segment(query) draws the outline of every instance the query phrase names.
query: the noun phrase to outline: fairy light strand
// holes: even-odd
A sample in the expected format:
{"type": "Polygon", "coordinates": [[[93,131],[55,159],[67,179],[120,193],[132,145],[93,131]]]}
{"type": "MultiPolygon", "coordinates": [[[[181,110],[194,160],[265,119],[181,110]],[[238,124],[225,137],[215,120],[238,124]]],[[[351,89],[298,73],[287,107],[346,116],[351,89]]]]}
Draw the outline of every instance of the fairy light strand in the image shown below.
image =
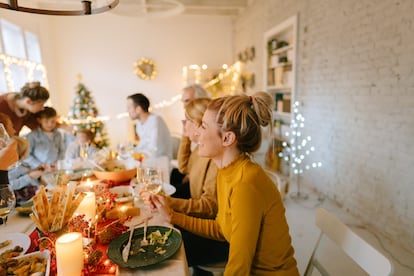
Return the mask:
{"type": "Polygon", "coordinates": [[[308,163],[309,156],[315,151],[315,147],[310,145],[311,140],[312,140],[311,136],[304,136],[302,130],[305,126],[305,119],[300,110],[301,105],[297,100],[293,106],[293,114],[290,126],[291,132],[286,132],[285,134],[288,138],[289,142],[283,142],[282,145],[285,149],[279,153],[279,157],[288,162],[289,160],[291,163],[291,167],[293,174],[298,175],[303,174],[304,172],[313,168],[318,168],[322,166],[322,162],[316,162],[308,163]]]}

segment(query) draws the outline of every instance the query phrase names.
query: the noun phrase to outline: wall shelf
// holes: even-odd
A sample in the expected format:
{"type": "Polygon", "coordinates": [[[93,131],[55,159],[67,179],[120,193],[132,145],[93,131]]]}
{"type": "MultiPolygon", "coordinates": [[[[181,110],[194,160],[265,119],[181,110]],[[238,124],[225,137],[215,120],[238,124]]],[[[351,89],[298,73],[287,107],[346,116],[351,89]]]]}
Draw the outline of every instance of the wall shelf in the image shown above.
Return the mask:
{"type": "MultiPolygon", "coordinates": [[[[274,137],[277,141],[287,141],[286,132],[290,132],[290,124],[292,116],[291,112],[296,96],[296,75],[297,67],[296,62],[297,40],[297,32],[298,16],[294,15],[264,33],[264,46],[265,50],[264,59],[264,86],[266,91],[271,94],[275,101],[275,105],[273,113],[274,137]]],[[[284,149],[279,147],[276,151],[272,148],[273,154],[270,160],[274,160],[271,164],[278,164],[272,167],[277,173],[289,179],[290,171],[290,163],[279,158],[278,150],[282,151],[284,149]]]]}

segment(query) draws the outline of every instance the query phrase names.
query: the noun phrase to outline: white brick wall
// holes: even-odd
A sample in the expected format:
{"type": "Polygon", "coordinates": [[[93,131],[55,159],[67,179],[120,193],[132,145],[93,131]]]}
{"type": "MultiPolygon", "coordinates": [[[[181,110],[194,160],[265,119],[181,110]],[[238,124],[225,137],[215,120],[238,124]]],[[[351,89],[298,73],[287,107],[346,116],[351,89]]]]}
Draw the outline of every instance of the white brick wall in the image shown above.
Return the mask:
{"type": "Polygon", "coordinates": [[[263,33],[294,14],[299,12],[299,38],[298,49],[297,96],[305,105],[303,111],[306,121],[306,133],[312,136],[312,143],[316,146],[315,159],[324,161],[324,168],[304,174],[304,183],[314,187],[337,201],[346,209],[394,240],[399,242],[409,250],[414,251],[414,43],[414,0],[346,0],[257,0],[235,21],[234,36],[234,52],[237,53],[252,45],[256,47],[256,59],[248,65],[249,70],[256,73],[257,86],[253,91],[263,89],[263,33]]]}

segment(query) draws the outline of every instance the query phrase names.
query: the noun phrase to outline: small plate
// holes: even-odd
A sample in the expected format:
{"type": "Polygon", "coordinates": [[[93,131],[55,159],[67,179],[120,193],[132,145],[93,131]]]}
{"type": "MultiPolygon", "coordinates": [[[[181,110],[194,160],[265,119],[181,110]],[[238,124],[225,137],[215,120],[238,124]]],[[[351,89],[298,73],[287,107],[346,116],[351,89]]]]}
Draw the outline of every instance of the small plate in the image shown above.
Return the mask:
{"type": "Polygon", "coordinates": [[[6,234],[2,234],[0,238],[0,242],[3,242],[7,240],[11,240],[13,242],[7,246],[0,249],[0,254],[7,250],[12,249],[16,246],[19,246],[23,248],[23,250],[20,254],[24,254],[28,249],[30,247],[31,241],[28,235],[21,233],[10,233],[6,234]]]}
{"type": "Polygon", "coordinates": [[[116,186],[112,188],[109,189],[110,192],[114,194],[117,194],[117,198],[115,198],[115,202],[122,203],[133,201],[134,192],[133,188],[129,185],[127,186],[116,186]]]}
{"type": "Polygon", "coordinates": [[[176,192],[176,188],[172,185],[168,183],[163,183],[163,188],[162,188],[165,194],[167,195],[171,195],[175,193],[176,192]]]}
{"type": "MultiPolygon", "coordinates": [[[[135,268],[150,266],[161,262],[169,258],[175,254],[181,246],[182,239],[178,231],[173,228],[172,232],[164,245],[157,244],[155,245],[144,246],[145,252],[139,252],[136,254],[129,256],[128,262],[124,262],[122,258],[122,250],[128,242],[129,235],[129,231],[115,238],[109,245],[107,252],[108,258],[116,264],[122,267],[135,268]],[[158,247],[166,251],[162,254],[158,254],[153,251],[158,247]]],[[[138,250],[140,247],[140,242],[143,238],[143,227],[135,229],[131,245],[131,250],[138,250]]],[[[150,233],[158,230],[163,234],[172,228],[161,226],[148,226],[147,233],[147,238],[150,233]]]]}
{"type": "MultiPolygon", "coordinates": [[[[163,183],[163,185],[162,189],[165,194],[169,196],[175,193],[176,192],[176,188],[172,185],[168,183],[163,183]]],[[[132,179],[131,180],[130,185],[133,187],[138,185],[136,179],[134,178],[132,179]]]]}
{"type": "MultiPolygon", "coordinates": [[[[49,250],[45,250],[43,251],[38,251],[16,257],[14,259],[18,260],[19,259],[25,258],[32,257],[36,256],[40,258],[48,260],[47,261],[45,271],[42,275],[47,276],[49,276],[50,272],[50,252],[49,250]]],[[[31,275],[37,275],[36,273],[32,273],[31,275]]]]}

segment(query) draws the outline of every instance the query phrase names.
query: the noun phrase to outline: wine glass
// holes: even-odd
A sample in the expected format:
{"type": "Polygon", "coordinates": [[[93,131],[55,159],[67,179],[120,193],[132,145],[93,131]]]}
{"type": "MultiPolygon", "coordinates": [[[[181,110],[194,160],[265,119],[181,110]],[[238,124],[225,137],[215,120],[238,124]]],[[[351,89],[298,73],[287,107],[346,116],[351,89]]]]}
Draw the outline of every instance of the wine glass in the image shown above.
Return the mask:
{"type": "Polygon", "coordinates": [[[4,146],[8,144],[10,140],[10,137],[5,128],[3,124],[4,123],[0,123],[0,141],[2,146],[4,146]]]}
{"type": "Polygon", "coordinates": [[[13,211],[15,207],[16,201],[15,195],[10,185],[6,184],[7,185],[0,185],[0,217],[5,225],[6,225],[8,215],[13,211]]]}
{"type": "Polygon", "coordinates": [[[80,152],[79,152],[81,159],[85,161],[86,160],[88,159],[89,151],[89,143],[81,143],[80,146],[80,152]]]}
{"type": "Polygon", "coordinates": [[[146,168],[146,172],[145,189],[148,192],[152,194],[157,194],[161,191],[163,182],[162,179],[162,173],[160,169],[156,168],[146,168]]]}

